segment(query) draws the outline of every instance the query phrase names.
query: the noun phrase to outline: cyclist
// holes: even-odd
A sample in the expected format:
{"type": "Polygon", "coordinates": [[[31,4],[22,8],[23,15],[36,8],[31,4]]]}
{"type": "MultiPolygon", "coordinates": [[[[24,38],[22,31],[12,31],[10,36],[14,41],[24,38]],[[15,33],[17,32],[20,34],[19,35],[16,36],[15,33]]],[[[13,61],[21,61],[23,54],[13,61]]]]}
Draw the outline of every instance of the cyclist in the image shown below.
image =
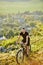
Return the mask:
{"type": "Polygon", "coordinates": [[[24,29],[26,28],[22,28],[21,32],[20,33],[16,43],[18,43],[18,42],[20,38],[21,35],[23,38],[22,42],[21,43],[26,45],[26,53],[28,58],[28,54],[30,46],[30,38],[28,32],[24,29]]]}

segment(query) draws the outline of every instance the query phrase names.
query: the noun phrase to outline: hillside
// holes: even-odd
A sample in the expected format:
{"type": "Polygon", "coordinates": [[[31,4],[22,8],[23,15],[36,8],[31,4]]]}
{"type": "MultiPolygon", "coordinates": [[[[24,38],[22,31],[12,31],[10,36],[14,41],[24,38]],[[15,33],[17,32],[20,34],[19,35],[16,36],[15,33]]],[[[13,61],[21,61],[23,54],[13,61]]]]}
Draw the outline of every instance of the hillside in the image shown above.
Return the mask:
{"type": "MultiPolygon", "coordinates": [[[[43,65],[43,0],[0,0],[0,65],[43,65]],[[31,48],[31,52],[28,58],[26,54],[27,53],[25,53],[23,62],[20,64],[18,64],[16,58],[17,60],[17,56],[16,56],[18,51],[21,49],[22,49],[20,43],[23,39],[22,37],[20,38],[18,42],[20,44],[16,44],[16,42],[20,33],[22,28],[25,28],[28,33],[29,33],[30,41],[31,48]]],[[[20,62],[21,58],[22,57],[20,57],[22,53],[19,53],[19,58],[18,58],[20,62]]]]}
{"type": "Polygon", "coordinates": [[[7,36],[11,36],[9,35],[11,31],[12,34],[13,32],[12,36],[17,35],[20,33],[20,29],[23,27],[24,27],[30,32],[33,28],[37,28],[37,25],[42,25],[43,27],[43,12],[41,11],[35,11],[30,13],[28,10],[27,12],[15,14],[10,14],[4,15],[0,15],[0,37],[1,35],[4,36],[2,35],[7,36]]]}
{"type": "MultiPolygon", "coordinates": [[[[33,48],[32,48],[33,49],[30,55],[29,58],[26,57],[24,58],[24,62],[21,65],[36,65],[37,64],[37,65],[43,65],[43,38],[40,40],[36,42],[35,42],[35,44],[34,43],[32,45],[33,48]],[[35,52],[33,52],[34,50],[35,52]],[[34,46],[34,47],[33,46],[34,46]],[[36,46],[36,47],[35,46],[36,46]],[[35,47],[35,48],[34,48],[35,47]],[[40,57],[39,57],[40,56],[40,57]]],[[[0,53],[0,65],[18,65],[16,61],[16,54],[17,52],[16,52],[18,50],[10,51],[9,53],[0,53]]]]}
{"type": "MultiPolygon", "coordinates": [[[[20,45],[15,45],[15,43],[18,37],[17,36],[18,36],[22,27],[24,26],[27,30],[29,32],[29,35],[30,35],[30,42],[31,42],[31,50],[32,51],[29,58],[25,57],[24,62],[21,65],[43,65],[43,15],[40,15],[38,14],[38,19],[36,15],[29,15],[29,14],[26,14],[26,12],[21,14],[11,15],[10,13],[9,15],[4,15],[2,16],[2,15],[0,15],[0,23],[1,25],[0,25],[0,38],[1,36],[5,36],[6,38],[5,40],[0,40],[0,65],[18,65],[16,61],[16,53],[17,53],[19,47],[20,48],[20,45]],[[17,48],[16,50],[15,48],[17,48]],[[12,16],[14,16],[12,17],[12,16]],[[12,50],[12,49],[14,49],[12,50]],[[35,16],[36,16],[36,17],[35,16]],[[35,17],[35,18],[34,18],[35,17]],[[39,56],[40,56],[40,57],[39,56]]],[[[22,40],[22,38],[20,39],[19,43],[20,43],[20,41],[22,40]]],[[[28,12],[27,12],[28,13],[28,12]]]]}
{"type": "MultiPolygon", "coordinates": [[[[27,58],[25,58],[24,62],[20,65],[43,65],[43,52],[40,53],[40,50],[39,53],[35,54],[32,56],[27,60],[27,58]],[[40,55],[40,59],[39,57],[40,55]]],[[[18,65],[14,56],[7,54],[0,54],[0,65],[18,65]],[[2,57],[1,58],[1,56],[2,56],[2,57]]]]}

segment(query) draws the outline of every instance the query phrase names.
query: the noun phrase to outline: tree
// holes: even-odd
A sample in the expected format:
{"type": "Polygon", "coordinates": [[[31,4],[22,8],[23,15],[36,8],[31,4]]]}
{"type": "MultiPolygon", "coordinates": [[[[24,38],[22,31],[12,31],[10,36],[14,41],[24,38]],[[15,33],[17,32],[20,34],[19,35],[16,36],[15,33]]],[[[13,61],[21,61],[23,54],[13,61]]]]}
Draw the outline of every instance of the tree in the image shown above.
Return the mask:
{"type": "Polygon", "coordinates": [[[11,30],[7,33],[6,37],[9,38],[14,37],[14,32],[11,30]]]}

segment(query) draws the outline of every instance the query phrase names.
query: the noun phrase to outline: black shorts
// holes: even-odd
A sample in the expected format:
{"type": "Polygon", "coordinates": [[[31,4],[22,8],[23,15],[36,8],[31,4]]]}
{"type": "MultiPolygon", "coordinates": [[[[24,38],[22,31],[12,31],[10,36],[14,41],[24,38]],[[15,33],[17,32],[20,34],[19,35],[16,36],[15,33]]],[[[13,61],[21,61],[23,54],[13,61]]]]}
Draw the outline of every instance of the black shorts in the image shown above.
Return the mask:
{"type": "MultiPolygon", "coordinates": [[[[30,46],[30,38],[28,38],[28,41],[27,46],[30,46]]],[[[23,43],[25,43],[27,42],[22,40],[23,43]]]]}

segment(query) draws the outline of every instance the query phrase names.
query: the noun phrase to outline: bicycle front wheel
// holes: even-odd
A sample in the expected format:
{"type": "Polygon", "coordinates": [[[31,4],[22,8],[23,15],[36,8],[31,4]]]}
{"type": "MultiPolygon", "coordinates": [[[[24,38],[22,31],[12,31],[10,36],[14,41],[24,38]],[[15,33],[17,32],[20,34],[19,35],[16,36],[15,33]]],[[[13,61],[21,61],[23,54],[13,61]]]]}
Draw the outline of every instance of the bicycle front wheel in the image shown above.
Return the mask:
{"type": "Polygon", "coordinates": [[[24,54],[22,50],[20,50],[17,52],[16,59],[17,63],[20,64],[23,62],[24,58],[24,54]]]}

